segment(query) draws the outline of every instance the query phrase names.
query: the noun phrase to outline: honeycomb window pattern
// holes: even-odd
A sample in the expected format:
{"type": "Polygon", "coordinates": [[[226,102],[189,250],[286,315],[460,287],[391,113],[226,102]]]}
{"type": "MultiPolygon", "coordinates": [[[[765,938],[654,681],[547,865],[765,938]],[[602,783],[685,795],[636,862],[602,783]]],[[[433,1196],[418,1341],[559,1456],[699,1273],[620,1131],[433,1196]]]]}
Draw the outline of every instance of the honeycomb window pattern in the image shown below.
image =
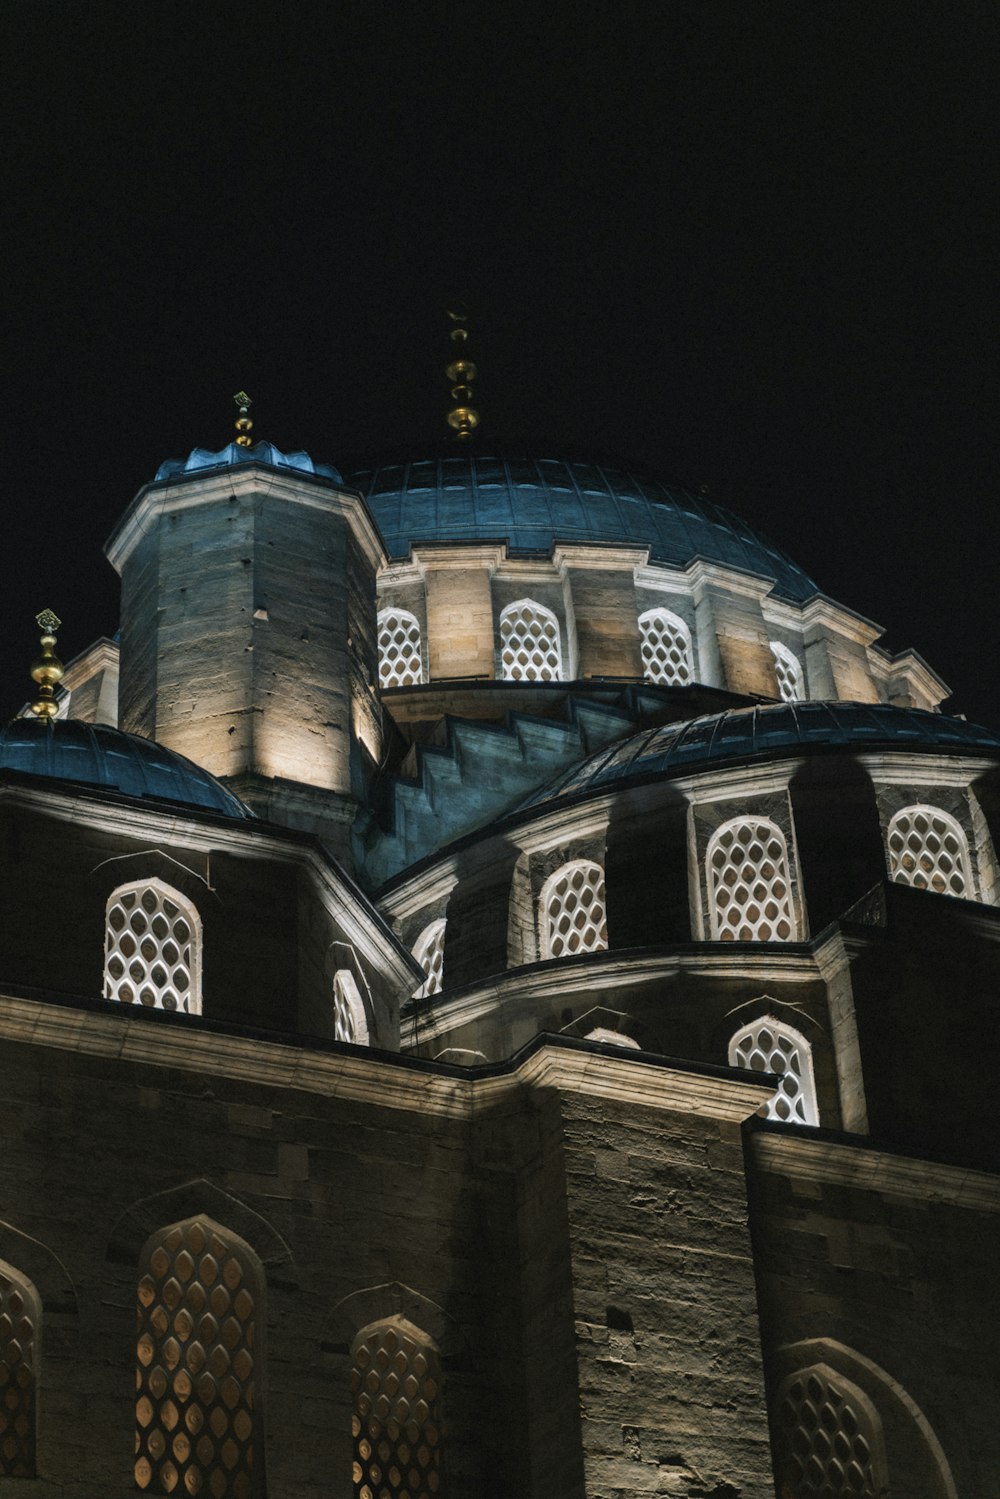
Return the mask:
{"type": "Polygon", "coordinates": [[[791,1123],[814,1125],[819,1123],[811,1053],[808,1041],[795,1030],[769,1015],[743,1028],[734,1035],[729,1046],[729,1065],[756,1071],[776,1074],[781,1079],[778,1090],[761,1111],[765,1117],[791,1123]]]}
{"type": "Polygon", "coordinates": [[[335,973],[333,985],[333,1005],[334,1039],[355,1044],[368,1044],[369,1035],[363,1002],[353,973],[348,969],[341,969],[335,973]]]}
{"type": "Polygon", "coordinates": [[[442,1494],[440,1390],[440,1361],[435,1347],[402,1319],[362,1330],[353,1346],[352,1381],[353,1493],[356,1499],[433,1499],[442,1494]]]}
{"type": "Polygon", "coordinates": [[[604,873],[600,864],[590,861],[575,861],[562,866],[544,884],[540,898],[543,955],[548,958],[554,959],[603,950],[608,947],[604,873]]]}
{"type": "Polygon", "coordinates": [[[679,617],[661,607],[644,612],[639,617],[641,647],[644,675],[649,682],[665,685],[687,685],[693,681],[691,636],[687,626],[679,617]]]}
{"type": "Polygon", "coordinates": [[[717,829],[708,846],[707,865],[712,938],[721,941],[762,942],[795,940],[796,932],[792,907],[788,859],[784,836],[779,828],[766,818],[734,818],[717,829]]]}
{"type": "Polygon", "coordinates": [[[256,1339],[262,1284],[256,1261],[241,1241],[208,1220],[199,1218],[173,1226],[152,1237],[144,1251],[138,1288],[137,1389],[134,1474],[137,1489],[152,1495],[203,1495],[205,1499],[254,1499],[259,1494],[260,1448],[259,1418],[256,1411],[256,1339]]]}
{"type": "Polygon", "coordinates": [[[521,599],[502,610],[500,621],[501,641],[501,675],[504,680],[534,681],[553,681],[561,679],[561,658],[559,625],[554,613],[531,599],[521,599]]]}
{"type": "Polygon", "coordinates": [[[38,1298],[32,1287],[7,1267],[0,1267],[0,1476],[14,1478],[31,1478],[35,1476],[35,1425],[36,1357],[40,1310],[38,1298]]]}
{"type": "Polygon", "coordinates": [[[424,982],[415,992],[414,998],[427,998],[441,992],[443,984],[444,947],[446,923],[444,917],[432,922],[422,931],[413,948],[413,956],[426,974],[424,982]]]}
{"type": "Polygon", "coordinates": [[[824,1369],[814,1368],[786,1380],[779,1403],[778,1428],[780,1435],[780,1491],[801,1499],[871,1499],[886,1492],[883,1475],[876,1470],[874,1422],[860,1401],[853,1399],[824,1369]]]}
{"type": "Polygon", "coordinates": [[[770,648],[774,663],[780,698],[788,703],[805,699],[805,688],[801,664],[793,652],[781,642],[771,641],[770,648]]]}
{"type": "Polygon", "coordinates": [[[113,892],[107,904],[105,945],[104,994],[108,999],[191,1014],[200,1014],[201,923],[196,908],[175,890],[155,879],[122,887],[113,892]]]}
{"type": "Polygon", "coordinates": [[[391,608],[379,612],[377,619],[379,666],[379,684],[382,689],[420,684],[423,679],[420,626],[416,617],[407,610],[391,608]]]}
{"type": "Polygon", "coordinates": [[[913,887],[964,898],[975,898],[967,840],[959,824],[947,814],[931,806],[913,805],[895,814],[889,824],[887,839],[891,880],[913,887]]]}

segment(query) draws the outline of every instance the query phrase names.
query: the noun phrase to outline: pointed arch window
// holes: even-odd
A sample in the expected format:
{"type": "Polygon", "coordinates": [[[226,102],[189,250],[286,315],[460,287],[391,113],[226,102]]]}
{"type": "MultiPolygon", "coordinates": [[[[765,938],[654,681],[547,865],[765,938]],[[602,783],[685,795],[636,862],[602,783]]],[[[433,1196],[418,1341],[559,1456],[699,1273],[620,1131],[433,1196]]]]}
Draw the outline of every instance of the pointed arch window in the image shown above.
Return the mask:
{"type": "Polygon", "coordinates": [[[562,673],[559,623],[553,612],[534,600],[526,598],[512,603],[503,609],[500,618],[501,650],[501,675],[504,680],[543,681],[560,680],[562,673]]]}
{"type": "Polygon", "coordinates": [[[780,698],[787,703],[802,700],[806,697],[803,672],[800,662],[794,653],[780,641],[770,641],[770,648],[774,663],[780,698]]]}
{"type": "Polygon", "coordinates": [[[546,958],[553,959],[606,949],[608,945],[604,872],[602,866],[594,861],[578,860],[563,865],[547,879],[540,892],[539,903],[542,955],[546,958]]]}
{"type": "Polygon", "coordinates": [[[150,1495],[203,1495],[207,1499],[257,1499],[261,1492],[260,1337],[263,1278],[259,1262],[242,1239],[208,1219],[199,1217],[163,1229],[148,1240],[141,1257],[138,1290],[138,1318],[135,1482],[138,1489],[150,1495]]]}
{"type": "Polygon", "coordinates": [[[201,1014],[201,922],[195,906],[177,891],[155,878],[119,887],[111,894],[106,909],[104,991],[106,999],[192,1014],[201,1014]]]}
{"type": "Polygon", "coordinates": [[[796,1030],[769,1014],[739,1029],[730,1040],[728,1056],[730,1065],[751,1070],[776,1074],[780,1079],[778,1090],[766,1105],[766,1117],[784,1122],[812,1125],[819,1123],[811,1049],[807,1040],[796,1030]]]}
{"type": "Polygon", "coordinates": [[[796,941],[797,934],[792,902],[788,854],[784,835],[774,822],[760,817],[732,818],[717,829],[708,845],[706,860],[711,931],[714,941],[796,941]]]}
{"type": "Polygon", "coordinates": [[[357,1499],[408,1495],[412,1499],[435,1499],[442,1491],[441,1394],[440,1356],[434,1343],[404,1318],[398,1317],[363,1328],[352,1343],[352,1383],[353,1493],[357,1499]]]}
{"type": "Polygon", "coordinates": [[[0,1476],[14,1478],[33,1478],[36,1472],[36,1382],[41,1312],[40,1301],[34,1286],[11,1266],[0,1263],[0,1476]]]}
{"type": "Polygon", "coordinates": [[[441,992],[443,984],[444,947],[446,919],[441,918],[432,922],[422,931],[413,948],[413,955],[416,961],[423,969],[426,975],[424,983],[415,991],[414,998],[425,998],[441,992]]]}
{"type": "Polygon", "coordinates": [[[360,1045],[369,1043],[369,1035],[366,1012],[354,974],[348,969],[340,969],[334,974],[333,991],[334,1039],[360,1045]]]}
{"type": "Polygon", "coordinates": [[[787,1377],[779,1392],[777,1429],[779,1493],[806,1499],[876,1499],[887,1492],[888,1477],[881,1456],[882,1446],[879,1419],[867,1399],[852,1384],[821,1364],[787,1377]]]}
{"type": "Polygon", "coordinates": [[[393,607],[380,611],[377,616],[379,667],[379,684],[381,688],[388,688],[420,684],[423,679],[420,626],[416,616],[407,610],[393,607]]]}
{"type": "Polygon", "coordinates": [[[887,829],[887,846],[891,880],[913,887],[975,900],[976,893],[966,836],[958,822],[948,814],[933,806],[916,804],[902,809],[893,816],[887,829]]]}
{"type": "Polygon", "coordinates": [[[680,617],[663,608],[653,608],[641,614],[638,621],[640,630],[641,647],[644,675],[648,681],[665,685],[687,685],[694,680],[692,644],[690,630],[680,617]]]}

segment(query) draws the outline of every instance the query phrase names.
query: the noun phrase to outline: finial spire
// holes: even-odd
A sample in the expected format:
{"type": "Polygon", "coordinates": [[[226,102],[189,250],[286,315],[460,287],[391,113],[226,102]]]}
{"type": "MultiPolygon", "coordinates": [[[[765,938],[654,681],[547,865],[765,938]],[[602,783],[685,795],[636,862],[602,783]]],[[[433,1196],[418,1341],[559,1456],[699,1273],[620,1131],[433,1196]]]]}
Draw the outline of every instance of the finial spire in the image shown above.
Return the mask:
{"type": "Polygon", "coordinates": [[[467,346],[469,335],[467,327],[468,313],[464,302],[447,311],[452,324],[450,332],[451,359],[446,369],[447,378],[452,382],[451,398],[456,403],[447,416],[448,424],[453,428],[457,440],[466,441],[471,438],[480,420],[478,411],[470,405],[473,395],[471,384],[477,373],[475,364],[468,359],[467,346]]]}
{"type": "Polygon", "coordinates": [[[236,445],[246,448],[252,446],[252,439],[249,435],[253,427],[253,421],[249,418],[248,413],[252,401],[250,397],[245,391],[241,390],[234,395],[233,399],[240,413],[235,423],[237,435],[235,439],[236,445]]]}
{"type": "Polygon", "coordinates": [[[36,616],[36,622],[42,632],[40,644],[41,648],[38,658],[33,662],[30,673],[32,679],[38,686],[38,699],[31,704],[31,711],[42,720],[52,720],[57,716],[58,710],[54,690],[64,674],[63,665],[55,655],[56,632],[62,623],[51,609],[45,609],[36,616]]]}

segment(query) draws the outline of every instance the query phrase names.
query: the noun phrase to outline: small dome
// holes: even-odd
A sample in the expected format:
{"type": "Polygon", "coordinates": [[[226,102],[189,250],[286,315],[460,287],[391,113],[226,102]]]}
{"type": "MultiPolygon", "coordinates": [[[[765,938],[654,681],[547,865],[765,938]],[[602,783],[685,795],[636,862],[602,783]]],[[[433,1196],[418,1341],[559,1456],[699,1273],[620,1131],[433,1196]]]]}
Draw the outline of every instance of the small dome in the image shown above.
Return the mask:
{"type": "Polygon", "coordinates": [[[271,443],[262,441],[246,449],[233,442],[217,452],[200,448],[193,449],[186,459],[167,460],[159,466],[155,478],[157,482],[193,472],[244,463],[255,463],[317,475],[342,483],[341,474],[329,464],[315,463],[306,452],[283,453],[271,443]]]}
{"type": "Polygon", "coordinates": [[[720,762],[770,758],[793,750],[796,754],[850,750],[899,749],[920,753],[986,753],[1000,759],[1000,735],[972,723],[927,711],[856,703],[802,702],[733,710],[646,730],[588,757],[528,798],[518,811],[566,798],[582,798],[650,780],[685,775],[720,762]]]}
{"type": "Polygon", "coordinates": [[[506,540],[511,553],[549,553],[557,542],[599,543],[649,547],[651,560],[683,568],[698,558],[773,581],[775,595],[801,603],[820,592],[816,584],[781,550],[736,515],[685,490],[616,467],[550,459],[524,460],[464,454],[445,458],[355,470],[347,474],[346,482],[365,496],[392,559],[407,558],[414,543],[506,540]]]}
{"type": "Polygon", "coordinates": [[[46,722],[34,718],[16,719],[0,731],[0,774],[3,770],[116,790],[129,797],[152,798],[199,808],[235,818],[253,818],[253,812],[209,773],[182,756],[150,740],[102,725],[69,719],[46,722]]]}

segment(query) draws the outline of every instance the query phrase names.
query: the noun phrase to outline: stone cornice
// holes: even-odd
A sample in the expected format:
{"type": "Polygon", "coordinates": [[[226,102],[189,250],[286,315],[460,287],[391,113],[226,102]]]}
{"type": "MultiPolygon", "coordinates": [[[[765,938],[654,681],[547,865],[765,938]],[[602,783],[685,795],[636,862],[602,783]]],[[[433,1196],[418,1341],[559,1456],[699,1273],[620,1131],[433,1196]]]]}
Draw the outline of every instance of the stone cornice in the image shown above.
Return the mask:
{"type": "Polygon", "coordinates": [[[800,621],[804,629],[816,628],[827,629],[867,648],[884,634],[883,627],[848,609],[823,595],[817,595],[801,609],[800,621]]]}
{"type": "Polygon", "coordinates": [[[553,563],[560,569],[589,571],[594,570],[605,572],[620,571],[633,573],[647,564],[650,548],[624,545],[592,544],[566,542],[556,544],[552,553],[553,563]]]}

